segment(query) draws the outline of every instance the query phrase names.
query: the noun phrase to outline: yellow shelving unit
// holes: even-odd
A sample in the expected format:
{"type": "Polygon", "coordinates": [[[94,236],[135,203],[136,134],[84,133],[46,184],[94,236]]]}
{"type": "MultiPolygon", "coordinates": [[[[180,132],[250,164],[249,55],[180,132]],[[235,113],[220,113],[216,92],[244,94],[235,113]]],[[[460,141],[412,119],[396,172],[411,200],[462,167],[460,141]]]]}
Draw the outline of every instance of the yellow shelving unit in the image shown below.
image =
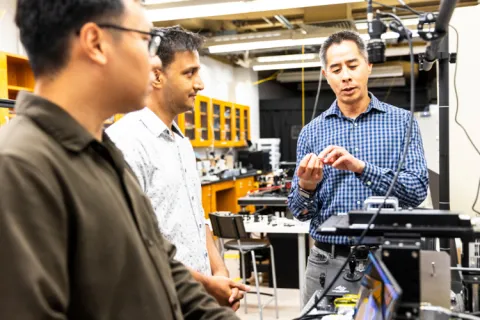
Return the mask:
{"type": "MultiPolygon", "coordinates": [[[[34,76],[27,57],[9,53],[0,52],[0,98],[16,100],[19,92],[24,91],[33,92],[35,83],[34,76]]],[[[15,116],[14,109],[8,109],[0,108],[0,125],[6,124],[11,119],[15,116]]],[[[123,115],[119,114],[114,116],[110,119],[106,120],[104,124],[109,125],[120,119],[123,115]]]]}
{"type": "Polygon", "coordinates": [[[221,106],[220,122],[221,124],[221,138],[219,142],[215,140],[216,146],[223,146],[230,147],[234,145],[234,138],[233,140],[234,133],[235,119],[234,112],[233,103],[229,102],[223,102],[221,106]]]}
{"type": "Polygon", "coordinates": [[[212,99],[212,125],[214,144],[216,147],[222,141],[223,131],[222,122],[223,124],[224,120],[222,120],[222,106],[225,102],[220,100],[214,99],[212,99]]]}
{"type": "Polygon", "coordinates": [[[235,104],[231,102],[214,99],[204,96],[197,96],[197,98],[194,110],[182,114],[177,117],[176,122],[184,134],[191,142],[193,147],[207,147],[213,145],[216,147],[241,147],[246,146],[246,138],[250,138],[250,113],[248,106],[235,104]]]}
{"type": "Polygon", "coordinates": [[[235,114],[235,130],[234,145],[238,147],[247,146],[246,139],[250,140],[250,108],[247,106],[238,104],[234,104],[235,114]]]}
{"type": "Polygon", "coordinates": [[[18,92],[23,90],[32,92],[35,84],[34,77],[27,58],[22,56],[8,53],[0,52],[0,95],[2,98],[15,100],[18,94],[18,92]]]}
{"type": "Polygon", "coordinates": [[[212,118],[211,98],[199,95],[196,99],[194,109],[178,116],[176,122],[184,134],[191,142],[194,147],[202,147],[211,146],[213,137],[212,118]]]}
{"type": "MultiPolygon", "coordinates": [[[[20,91],[27,91],[32,92],[34,88],[34,77],[27,58],[19,55],[2,52],[0,52],[0,98],[15,100],[20,91]]],[[[0,111],[0,125],[6,124],[9,120],[15,116],[14,110],[1,108],[0,111]]]]}

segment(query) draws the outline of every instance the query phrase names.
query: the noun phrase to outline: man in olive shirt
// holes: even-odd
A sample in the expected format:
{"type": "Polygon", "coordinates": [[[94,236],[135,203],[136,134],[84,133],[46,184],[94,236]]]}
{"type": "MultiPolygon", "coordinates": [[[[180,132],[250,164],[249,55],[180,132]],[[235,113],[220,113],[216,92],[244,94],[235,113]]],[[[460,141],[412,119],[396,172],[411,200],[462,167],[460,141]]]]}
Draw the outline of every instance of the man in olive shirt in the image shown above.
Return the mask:
{"type": "Polygon", "coordinates": [[[16,21],[36,78],[34,94],[24,93],[19,95],[16,106],[17,117],[0,131],[0,319],[57,319],[108,320],[137,319],[148,320],[177,319],[237,319],[231,310],[219,306],[192,277],[182,264],[174,260],[175,248],[160,235],[152,208],[120,152],[103,132],[103,122],[112,115],[142,108],[148,92],[150,71],[160,63],[155,58],[159,37],[150,31],[151,26],[137,0],[18,0],[16,21]]]}

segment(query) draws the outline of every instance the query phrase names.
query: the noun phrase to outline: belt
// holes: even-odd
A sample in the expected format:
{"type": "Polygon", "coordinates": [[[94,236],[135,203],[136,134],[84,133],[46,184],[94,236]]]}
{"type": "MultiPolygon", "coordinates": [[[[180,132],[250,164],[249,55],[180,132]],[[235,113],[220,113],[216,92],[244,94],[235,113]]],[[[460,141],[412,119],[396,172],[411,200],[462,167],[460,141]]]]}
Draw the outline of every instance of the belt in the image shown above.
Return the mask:
{"type": "Polygon", "coordinates": [[[349,256],[351,250],[351,246],[347,245],[338,245],[326,243],[318,242],[320,241],[315,241],[314,245],[319,249],[326,252],[331,254],[332,257],[339,256],[344,257],[348,257],[348,254],[349,256]]]}

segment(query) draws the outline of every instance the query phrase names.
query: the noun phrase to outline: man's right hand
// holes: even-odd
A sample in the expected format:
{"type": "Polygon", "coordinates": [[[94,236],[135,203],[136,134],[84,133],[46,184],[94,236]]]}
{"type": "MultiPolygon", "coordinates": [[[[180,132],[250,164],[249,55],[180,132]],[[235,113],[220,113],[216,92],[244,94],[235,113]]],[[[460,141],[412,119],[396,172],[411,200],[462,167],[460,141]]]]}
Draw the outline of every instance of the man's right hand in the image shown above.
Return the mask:
{"type": "Polygon", "coordinates": [[[305,156],[301,161],[298,167],[297,174],[299,181],[298,183],[301,188],[310,191],[314,191],[319,183],[323,180],[323,164],[319,157],[315,154],[311,153],[305,156]]]}
{"type": "MultiPolygon", "coordinates": [[[[235,300],[243,298],[243,292],[248,292],[251,288],[241,283],[234,282],[234,281],[227,277],[221,276],[210,276],[205,284],[205,287],[208,293],[212,295],[222,306],[234,306],[236,301],[232,301],[232,289],[236,288],[240,291],[236,298],[234,297],[235,300]]],[[[238,306],[235,307],[238,309],[238,306]]]]}

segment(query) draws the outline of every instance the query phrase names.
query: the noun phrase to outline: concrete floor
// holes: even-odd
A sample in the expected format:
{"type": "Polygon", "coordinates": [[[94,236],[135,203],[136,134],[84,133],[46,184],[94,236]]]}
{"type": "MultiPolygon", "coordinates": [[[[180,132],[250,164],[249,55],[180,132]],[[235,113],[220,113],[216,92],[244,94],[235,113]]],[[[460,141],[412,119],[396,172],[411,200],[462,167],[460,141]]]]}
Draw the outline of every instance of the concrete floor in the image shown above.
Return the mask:
{"type": "MultiPolygon", "coordinates": [[[[284,320],[290,320],[300,316],[300,297],[298,289],[277,289],[278,293],[279,319],[284,320]]],[[[244,303],[242,300],[241,308],[237,311],[237,316],[244,320],[249,320],[260,319],[258,309],[257,298],[256,294],[248,294],[247,304],[249,313],[245,314],[244,303]]],[[[275,303],[273,300],[264,308],[263,319],[275,319],[275,303]]],[[[260,287],[262,292],[269,293],[273,293],[273,288],[260,287]]],[[[261,296],[263,304],[271,298],[268,296],[261,296]]],[[[255,286],[251,289],[254,290],[255,286]]]]}

